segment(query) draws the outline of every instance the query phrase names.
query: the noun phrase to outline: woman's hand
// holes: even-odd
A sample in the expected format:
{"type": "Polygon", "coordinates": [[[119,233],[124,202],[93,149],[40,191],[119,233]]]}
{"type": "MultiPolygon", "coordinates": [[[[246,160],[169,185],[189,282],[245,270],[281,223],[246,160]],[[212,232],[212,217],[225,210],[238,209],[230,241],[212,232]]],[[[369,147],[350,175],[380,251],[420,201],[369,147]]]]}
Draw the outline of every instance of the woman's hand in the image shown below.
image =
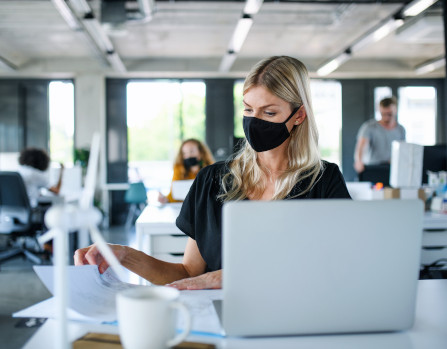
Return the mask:
{"type": "Polygon", "coordinates": [[[158,194],[158,200],[161,204],[165,204],[168,203],[168,200],[166,196],[164,196],[160,191],[158,194]]]}
{"type": "Polygon", "coordinates": [[[219,271],[210,272],[194,277],[184,279],[176,281],[166,285],[172,287],[176,288],[180,290],[188,290],[211,289],[218,289],[222,288],[222,270],[217,270],[219,271]]]}
{"type": "MultiPolygon", "coordinates": [[[[76,250],[74,256],[74,262],[76,266],[83,265],[98,265],[98,269],[101,274],[105,272],[109,266],[108,262],[104,258],[99,251],[96,245],[94,244],[87,247],[76,250]]],[[[108,244],[114,254],[120,262],[122,261],[128,252],[127,246],[108,244]]]]}

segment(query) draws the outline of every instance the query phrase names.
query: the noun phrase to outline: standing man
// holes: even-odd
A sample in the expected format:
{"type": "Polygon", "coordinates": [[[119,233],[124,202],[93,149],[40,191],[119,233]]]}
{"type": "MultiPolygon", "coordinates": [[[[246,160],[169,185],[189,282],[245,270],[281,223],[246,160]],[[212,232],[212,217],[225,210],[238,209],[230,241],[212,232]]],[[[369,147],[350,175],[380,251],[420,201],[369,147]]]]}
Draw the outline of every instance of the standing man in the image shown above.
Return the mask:
{"type": "Polygon", "coordinates": [[[397,109],[397,101],[395,97],[385,98],[380,101],[379,107],[381,118],[378,122],[375,119],[366,121],[360,128],[357,137],[357,143],[355,148],[354,161],[354,168],[359,173],[363,172],[366,165],[377,165],[391,162],[391,145],[392,141],[404,141],[406,135],[404,127],[398,123],[396,119],[397,109]]]}

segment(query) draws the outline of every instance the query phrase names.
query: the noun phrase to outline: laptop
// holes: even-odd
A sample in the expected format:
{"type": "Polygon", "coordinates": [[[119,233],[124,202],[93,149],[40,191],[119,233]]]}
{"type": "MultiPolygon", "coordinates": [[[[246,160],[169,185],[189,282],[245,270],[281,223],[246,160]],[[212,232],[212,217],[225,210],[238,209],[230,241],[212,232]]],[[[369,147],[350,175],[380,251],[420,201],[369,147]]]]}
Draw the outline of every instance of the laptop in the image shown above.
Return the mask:
{"type": "Polygon", "coordinates": [[[183,201],[186,197],[194,180],[177,180],[172,182],[172,196],[175,200],[179,200],[183,201]]]}
{"type": "Polygon", "coordinates": [[[421,200],[390,200],[360,201],[333,199],[327,200],[251,201],[225,203],[223,210],[223,300],[221,306],[221,322],[226,336],[267,336],[397,331],[411,328],[414,320],[416,293],[419,272],[422,236],[423,204],[421,200]]]}

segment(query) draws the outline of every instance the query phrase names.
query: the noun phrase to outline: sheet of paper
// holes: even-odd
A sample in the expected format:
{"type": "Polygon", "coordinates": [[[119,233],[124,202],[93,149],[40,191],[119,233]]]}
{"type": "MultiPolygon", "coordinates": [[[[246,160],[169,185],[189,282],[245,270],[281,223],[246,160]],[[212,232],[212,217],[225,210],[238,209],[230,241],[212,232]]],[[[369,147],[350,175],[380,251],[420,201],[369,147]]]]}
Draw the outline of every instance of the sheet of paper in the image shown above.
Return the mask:
{"type": "MultiPolygon", "coordinates": [[[[146,287],[121,282],[110,268],[103,274],[99,273],[97,266],[89,265],[87,266],[69,266],[67,270],[69,282],[69,307],[67,315],[70,320],[97,323],[116,321],[116,310],[115,297],[117,292],[130,287],[146,287]]],[[[212,302],[216,299],[222,299],[222,290],[198,290],[194,291],[180,291],[180,301],[184,303],[190,311],[192,318],[192,333],[198,335],[206,335],[219,336],[223,334],[220,322],[212,302]]],[[[53,297],[24,309],[13,314],[14,317],[37,317],[54,318],[56,313],[56,299],[53,297]]],[[[51,293],[54,293],[53,266],[34,266],[36,273],[51,293]]],[[[184,319],[179,317],[177,325],[179,330],[184,329],[184,319]]]]}
{"type": "MultiPolygon", "coordinates": [[[[96,265],[86,265],[84,266],[67,266],[68,286],[68,307],[78,313],[90,318],[108,322],[116,320],[116,303],[115,299],[117,292],[132,287],[139,287],[136,285],[121,282],[110,267],[105,273],[100,274],[96,265]]],[[[35,271],[41,280],[52,294],[54,294],[54,266],[34,266],[35,271]]]]}
{"type": "MultiPolygon", "coordinates": [[[[19,311],[12,314],[13,317],[20,318],[55,318],[56,316],[57,308],[55,296],[50,298],[45,300],[19,311]]],[[[93,318],[85,316],[71,309],[67,309],[67,316],[69,320],[79,321],[83,322],[94,323],[103,323],[103,321],[93,318]]]]}
{"type": "MultiPolygon", "coordinates": [[[[204,335],[214,335],[223,336],[223,330],[219,319],[212,302],[214,300],[222,300],[222,290],[196,290],[192,291],[188,290],[186,291],[181,291],[180,302],[183,302],[188,308],[192,316],[192,330],[193,334],[204,335]]],[[[184,328],[184,320],[180,318],[178,320],[177,326],[180,330],[184,328]]]]}

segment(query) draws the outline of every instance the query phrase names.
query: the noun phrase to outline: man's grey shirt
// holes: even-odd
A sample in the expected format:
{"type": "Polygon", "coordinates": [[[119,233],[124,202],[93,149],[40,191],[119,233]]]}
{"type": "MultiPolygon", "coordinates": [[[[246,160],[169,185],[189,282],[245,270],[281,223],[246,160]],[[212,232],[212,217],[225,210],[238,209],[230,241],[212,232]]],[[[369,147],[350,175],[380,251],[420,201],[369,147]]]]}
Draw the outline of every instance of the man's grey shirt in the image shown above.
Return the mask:
{"type": "Polygon", "coordinates": [[[365,149],[363,153],[363,161],[365,165],[371,165],[390,162],[391,156],[391,145],[392,141],[404,141],[406,136],[405,130],[402,125],[398,124],[392,129],[386,129],[376,120],[367,120],[360,128],[357,136],[357,140],[361,138],[366,138],[368,141],[365,149]]]}

